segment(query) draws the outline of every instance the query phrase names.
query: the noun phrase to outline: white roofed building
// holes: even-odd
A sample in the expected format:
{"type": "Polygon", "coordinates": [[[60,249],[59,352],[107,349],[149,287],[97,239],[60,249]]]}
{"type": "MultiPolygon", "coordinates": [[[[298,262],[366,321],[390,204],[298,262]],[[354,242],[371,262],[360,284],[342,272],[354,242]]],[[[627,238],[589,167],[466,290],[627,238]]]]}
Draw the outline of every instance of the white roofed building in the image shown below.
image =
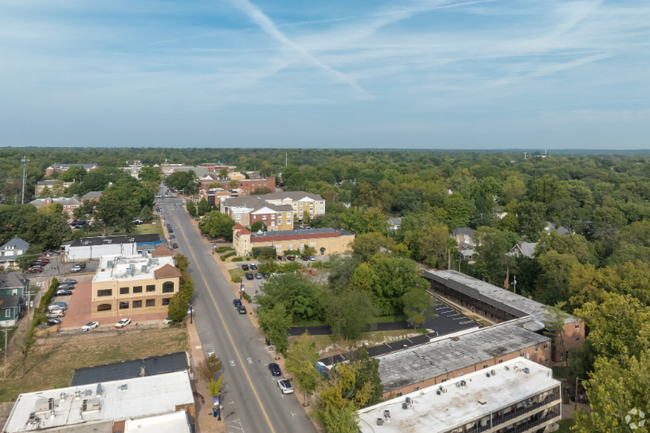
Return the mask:
{"type": "Polygon", "coordinates": [[[561,383],[553,378],[551,369],[520,357],[477,372],[470,373],[434,386],[418,390],[358,411],[360,433],[461,433],[500,432],[527,433],[552,431],[549,427],[561,419],[561,383]]]}

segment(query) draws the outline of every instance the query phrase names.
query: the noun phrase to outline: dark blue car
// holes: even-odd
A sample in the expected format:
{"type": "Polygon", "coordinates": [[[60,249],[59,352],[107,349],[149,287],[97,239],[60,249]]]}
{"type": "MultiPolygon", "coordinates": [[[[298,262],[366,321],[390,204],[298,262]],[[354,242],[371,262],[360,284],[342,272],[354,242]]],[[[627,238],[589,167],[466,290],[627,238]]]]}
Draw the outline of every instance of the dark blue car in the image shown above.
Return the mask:
{"type": "Polygon", "coordinates": [[[241,300],[237,299],[235,299],[234,298],[233,303],[235,307],[240,307],[238,306],[242,305],[241,300]]]}
{"type": "Polygon", "coordinates": [[[273,376],[280,376],[281,374],[281,370],[278,364],[276,363],[270,363],[268,366],[273,376]]]}

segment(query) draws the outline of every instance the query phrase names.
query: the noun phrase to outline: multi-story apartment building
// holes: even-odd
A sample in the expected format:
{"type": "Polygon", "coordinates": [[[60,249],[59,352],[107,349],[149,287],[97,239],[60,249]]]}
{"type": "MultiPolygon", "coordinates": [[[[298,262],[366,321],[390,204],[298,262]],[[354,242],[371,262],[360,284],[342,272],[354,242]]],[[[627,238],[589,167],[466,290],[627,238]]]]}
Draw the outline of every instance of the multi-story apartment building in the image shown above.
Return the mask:
{"type": "Polygon", "coordinates": [[[313,194],[301,191],[285,191],[262,195],[261,198],[269,203],[276,204],[288,205],[292,207],[294,215],[294,219],[298,221],[303,221],[305,213],[309,214],[309,218],[313,218],[325,213],[325,201],[319,194],[313,194]]]}
{"type": "Polygon", "coordinates": [[[225,189],[241,189],[243,195],[249,195],[258,189],[267,188],[273,192],[275,189],[275,177],[262,178],[256,179],[233,179],[229,177],[225,179],[220,178],[217,173],[202,175],[199,179],[199,191],[206,191],[210,189],[212,185],[217,184],[225,189]]]}
{"type": "Polygon", "coordinates": [[[45,176],[51,176],[55,171],[62,172],[67,171],[70,167],[75,166],[80,166],[84,168],[88,173],[99,166],[96,164],[62,164],[54,163],[46,169],[45,176]]]}
{"type": "MultiPolygon", "coordinates": [[[[55,183],[58,181],[54,180],[43,180],[45,181],[40,181],[36,183],[35,190],[35,194],[37,197],[40,196],[43,191],[46,187],[51,191],[55,188],[55,183]]],[[[73,184],[73,182],[62,182],[61,180],[61,185],[64,189],[67,188],[73,184]]]]}
{"type": "Polygon", "coordinates": [[[82,204],[82,202],[78,195],[74,194],[73,197],[68,198],[64,197],[54,198],[48,198],[38,199],[34,200],[29,203],[39,208],[49,206],[54,203],[60,203],[63,207],[63,212],[67,214],[69,219],[72,218],[74,209],[79,208],[82,204]]]}
{"type": "MultiPolygon", "coordinates": [[[[545,325],[552,317],[547,306],[531,299],[452,270],[444,271],[426,271],[421,274],[430,281],[432,291],[464,307],[493,321],[504,322],[523,317],[532,317],[537,325],[531,325],[529,329],[536,332],[541,332],[545,330],[545,325]]],[[[561,335],[556,335],[554,339],[552,359],[556,361],[563,361],[571,348],[581,348],[585,337],[585,324],[579,319],[569,315],[564,321],[564,329],[561,335]]]]}
{"type": "Polygon", "coordinates": [[[257,221],[263,221],[269,231],[288,230],[293,229],[293,216],[292,207],[288,205],[281,205],[271,204],[263,200],[261,196],[246,196],[234,198],[224,198],[220,204],[220,209],[222,213],[226,213],[236,222],[244,226],[250,226],[257,221]]]}
{"type": "Polygon", "coordinates": [[[520,357],[488,368],[461,376],[431,387],[416,389],[411,392],[358,411],[360,433],[482,433],[542,433],[556,430],[555,423],[561,419],[561,383],[553,378],[552,369],[520,357]]]}
{"type": "Polygon", "coordinates": [[[169,256],[152,257],[145,252],[139,255],[121,256],[102,256],[96,273],[92,281],[91,310],[91,316],[96,317],[124,315],[128,314],[165,312],[173,295],[180,290],[180,270],[175,267],[173,257],[169,256]]]}

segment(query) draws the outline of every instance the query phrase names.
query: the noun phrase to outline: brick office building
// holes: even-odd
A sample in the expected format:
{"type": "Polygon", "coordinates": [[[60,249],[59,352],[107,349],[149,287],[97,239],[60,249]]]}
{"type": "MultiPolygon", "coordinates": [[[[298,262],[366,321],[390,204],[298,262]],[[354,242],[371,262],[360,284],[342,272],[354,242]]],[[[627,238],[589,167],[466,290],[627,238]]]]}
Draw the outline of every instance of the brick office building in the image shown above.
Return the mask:
{"type": "MultiPolygon", "coordinates": [[[[426,271],[421,274],[430,281],[432,291],[476,313],[497,322],[503,322],[527,316],[534,318],[537,324],[533,331],[540,332],[545,330],[545,324],[551,317],[547,306],[531,299],[452,270],[445,271],[426,271]]],[[[552,358],[555,362],[564,360],[571,348],[580,348],[585,338],[585,324],[578,318],[570,316],[565,320],[564,330],[562,338],[564,342],[564,353],[559,342],[559,336],[554,337],[553,353],[552,358]]]]}

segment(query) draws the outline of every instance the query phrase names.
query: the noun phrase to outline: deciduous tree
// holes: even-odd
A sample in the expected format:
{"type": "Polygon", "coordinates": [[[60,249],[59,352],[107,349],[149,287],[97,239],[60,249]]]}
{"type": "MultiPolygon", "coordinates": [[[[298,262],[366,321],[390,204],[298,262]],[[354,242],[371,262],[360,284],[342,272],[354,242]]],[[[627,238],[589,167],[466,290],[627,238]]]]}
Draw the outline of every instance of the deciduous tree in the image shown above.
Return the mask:
{"type": "Polygon", "coordinates": [[[313,364],[320,358],[315,349],[315,344],[306,332],[292,345],[286,357],[286,367],[288,372],[292,373],[295,380],[305,396],[305,400],[316,391],[321,376],[313,364]]]}
{"type": "Polygon", "coordinates": [[[261,328],[264,332],[269,340],[275,347],[277,352],[285,354],[288,347],[288,329],[292,323],[292,316],[283,303],[279,302],[270,308],[260,308],[258,311],[258,322],[261,328]]]}

